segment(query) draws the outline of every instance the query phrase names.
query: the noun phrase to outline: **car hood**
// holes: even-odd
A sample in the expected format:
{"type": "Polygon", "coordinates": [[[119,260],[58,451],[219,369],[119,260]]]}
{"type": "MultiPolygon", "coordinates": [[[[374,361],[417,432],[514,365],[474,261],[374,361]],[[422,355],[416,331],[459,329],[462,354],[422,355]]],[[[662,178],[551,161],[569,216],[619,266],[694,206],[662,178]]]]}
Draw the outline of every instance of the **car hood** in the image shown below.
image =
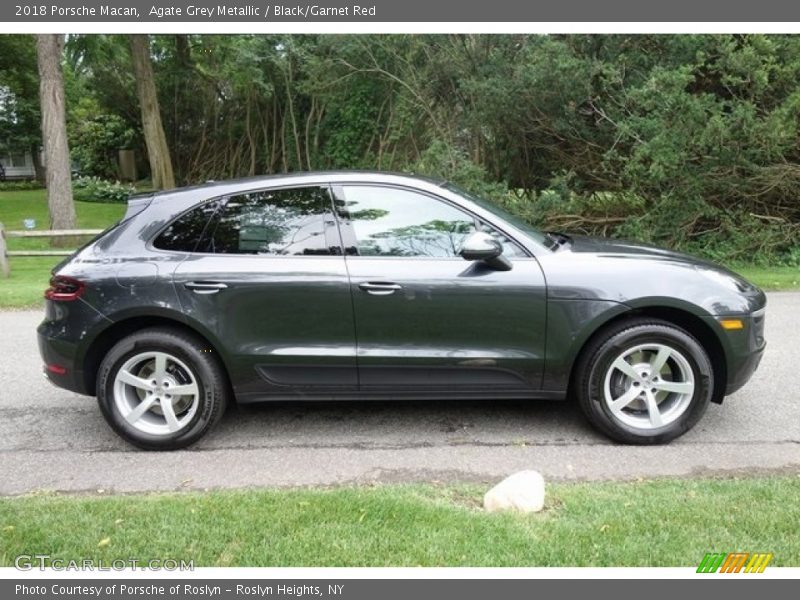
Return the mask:
{"type": "MultiPolygon", "coordinates": [[[[564,252],[578,260],[569,263],[579,265],[563,273],[568,277],[591,282],[595,297],[627,301],[638,296],[667,296],[674,295],[687,300],[694,298],[695,303],[704,307],[712,314],[743,312],[763,307],[766,302],[765,293],[733,271],[708,260],[642,243],[587,236],[575,236],[554,257],[564,252]]],[[[552,281],[559,289],[571,282],[558,276],[558,270],[548,269],[548,282],[552,281]]]]}
{"type": "Polygon", "coordinates": [[[572,236],[571,251],[579,253],[583,252],[604,255],[626,255],[634,257],[640,256],[644,258],[658,258],[695,264],[708,267],[722,268],[712,262],[686,254],[643,243],[624,240],[585,236],[572,236]]]}
{"type": "Polygon", "coordinates": [[[684,253],[644,243],[625,240],[586,236],[571,236],[570,250],[575,253],[590,253],[600,256],[609,256],[647,259],[679,263],[683,265],[692,265],[700,269],[716,271],[736,278],[741,281],[745,281],[740,275],[712,261],[684,253]]]}

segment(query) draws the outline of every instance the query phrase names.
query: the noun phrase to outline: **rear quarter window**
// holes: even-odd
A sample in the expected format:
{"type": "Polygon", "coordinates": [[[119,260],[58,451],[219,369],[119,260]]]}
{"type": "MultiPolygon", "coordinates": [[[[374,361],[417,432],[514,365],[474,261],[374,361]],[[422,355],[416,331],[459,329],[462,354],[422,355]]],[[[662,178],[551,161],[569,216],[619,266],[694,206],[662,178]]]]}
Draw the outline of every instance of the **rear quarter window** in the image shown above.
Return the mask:
{"type": "Polygon", "coordinates": [[[187,212],[171,223],[153,242],[153,246],[158,249],[174,251],[194,252],[199,244],[206,226],[211,218],[219,208],[220,200],[205,203],[187,212]]]}

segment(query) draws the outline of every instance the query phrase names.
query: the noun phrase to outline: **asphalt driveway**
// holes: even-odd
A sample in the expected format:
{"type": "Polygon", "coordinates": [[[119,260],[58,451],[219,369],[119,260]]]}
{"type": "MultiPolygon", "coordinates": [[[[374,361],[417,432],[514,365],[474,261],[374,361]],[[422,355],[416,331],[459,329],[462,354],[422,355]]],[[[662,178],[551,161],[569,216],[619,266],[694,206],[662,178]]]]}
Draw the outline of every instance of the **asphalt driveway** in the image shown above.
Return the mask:
{"type": "Polygon", "coordinates": [[[230,410],[216,430],[191,449],[168,453],[142,452],[126,444],[107,427],[93,399],[54,388],[42,377],[34,330],[41,318],[40,311],[0,311],[0,495],[42,490],[102,493],[226,487],[320,485],[400,481],[493,481],[522,468],[535,468],[551,479],[625,479],[776,470],[800,473],[800,390],[795,381],[800,362],[800,292],[770,293],[767,320],[768,350],[752,382],[720,406],[713,404],[694,431],[667,446],[646,448],[615,445],[589,428],[576,408],[568,403],[526,402],[350,403],[276,404],[230,410]]]}

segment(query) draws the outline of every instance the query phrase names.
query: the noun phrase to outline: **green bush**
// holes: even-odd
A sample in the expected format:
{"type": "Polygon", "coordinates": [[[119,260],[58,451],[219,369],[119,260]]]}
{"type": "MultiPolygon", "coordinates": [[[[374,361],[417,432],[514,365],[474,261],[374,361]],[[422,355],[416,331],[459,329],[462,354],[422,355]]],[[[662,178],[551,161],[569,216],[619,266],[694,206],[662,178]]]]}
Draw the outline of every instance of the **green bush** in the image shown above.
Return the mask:
{"type": "Polygon", "coordinates": [[[13,181],[6,181],[0,182],[0,192],[5,191],[20,191],[42,189],[43,187],[40,182],[33,180],[17,180],[13,181]]]}
{"type": "Polygon", "coordinates": [[[503,182],[492,181],[485,168],[471,161],[465,152],[440,140],[435,140],[408,169],[409,173],[437,178],[443,178],[452,183],[477,196],[502,203],[509,193],[507,185],[503,182]]]}
{"type": "Polygon", "coordinates": [[[554,185],[553,189],[542,191],[532,197],[509,193],[496,201],[506,209],[537,227],[546,230],[577,234],[607,236],[651,243],[723,262],[742,262],[754,264],[800,266],[800,227],[786,219],[755,214],[744,208],[732,208],[725,210],[711,205],[700,198],[680,198],[674,195],[661,198],[658,202],[647,202],[643,197],[629,193],[598,192],[587,195],[573,193],[554,185]]]}
{"type": "Polygon", "coordinates": [[[120,148],[130,148],[136,134],[120,116],[99,112],[99,108],[89,99],[82,98],[78,106],[72,112],[68,125],[68,133],[72,160],[77,163],[80,173],[110,179],[118,177],[118,152],[120,148]]]}
{"type": "Polygon", "coordinates": [[[73,182],[73,195],[75,200],[87,202],[114,203],[125,203],[132,194],[136,193],[136,188],[130,184],[121,183],[117,181],[112,182],[95,177],[77,177],[73,182]]]}

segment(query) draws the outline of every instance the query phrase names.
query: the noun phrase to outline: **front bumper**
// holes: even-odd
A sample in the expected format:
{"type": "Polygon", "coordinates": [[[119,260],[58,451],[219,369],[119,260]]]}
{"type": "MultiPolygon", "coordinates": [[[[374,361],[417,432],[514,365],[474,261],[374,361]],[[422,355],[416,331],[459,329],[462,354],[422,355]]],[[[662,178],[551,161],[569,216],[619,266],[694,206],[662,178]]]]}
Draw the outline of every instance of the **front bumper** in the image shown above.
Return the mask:
{"type": "Polygon", "coordinates": [[[766,345],[765,345],[746,356],[737,366],[737,370],[729,374],[725,394],[726,396],[734,393],[743,387],[751,378],[757,369],[763,356],[766,345]]]}
{"type": "Polygon", "coordinates": [[[725,352],[727,376],[724,396],[730,395],[742,388],[751,378],[759,366],[766,347],[766,341],[764,336],[765,322],[765,307],[746,315],[736,315],[735,317],[743,321],[744,326],[741,330],[730,331],[724,330],[719,323],[719,319],[728,317],[713,317],[713,323],[723,344],[725,352]]]}

